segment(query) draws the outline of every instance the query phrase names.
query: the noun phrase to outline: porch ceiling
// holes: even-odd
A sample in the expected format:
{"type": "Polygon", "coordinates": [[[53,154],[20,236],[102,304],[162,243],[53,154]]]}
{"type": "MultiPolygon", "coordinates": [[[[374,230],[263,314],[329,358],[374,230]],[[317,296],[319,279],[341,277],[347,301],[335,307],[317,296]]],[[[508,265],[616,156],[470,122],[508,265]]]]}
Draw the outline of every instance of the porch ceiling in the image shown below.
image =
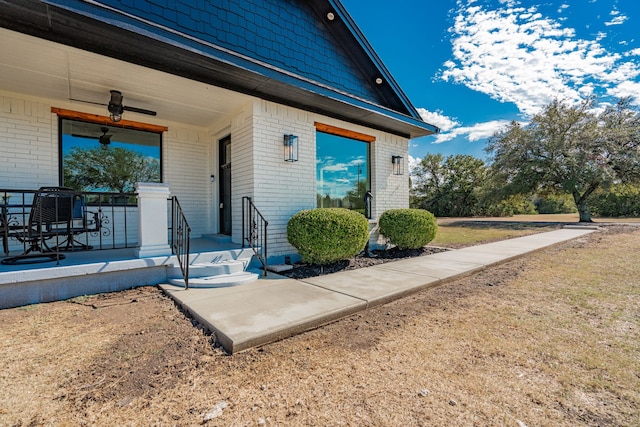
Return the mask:
{"type": "Polygon", "coordinates": [[[158,112],[156,120],[147,115],[126,111],[123,118],[145,122],[170,121],[207,128],[227,114],[239,108],[252,98],[247,95],[93,53],[0,28],[0,90],[13,92],[77,104],[77,111],[88,111],[91,104],[105,104],[92,106],[103,110],[100,114],[108,115],[106,105],[109,99],[109,90],[116,89],[123,93],[125,106],[138,107],[158,112]]]}

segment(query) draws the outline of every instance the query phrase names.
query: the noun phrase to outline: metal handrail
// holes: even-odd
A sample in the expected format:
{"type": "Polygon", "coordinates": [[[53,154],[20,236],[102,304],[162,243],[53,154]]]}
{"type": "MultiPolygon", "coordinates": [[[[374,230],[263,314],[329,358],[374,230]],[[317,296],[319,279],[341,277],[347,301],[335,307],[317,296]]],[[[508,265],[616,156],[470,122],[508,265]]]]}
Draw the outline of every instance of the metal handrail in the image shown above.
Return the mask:
{"type": "Polygon", "coordinates": [[[185,283],[185,289],[188,289],[189,281],[189,266],[190,236],[191,230],[177,197],[173,196],[171,199],[171,244],[172,252],[177,258],[185,283]]]}
{"type": "Polygon", "coordinates": [[[267,232],[268,222],[254,205],[250,197],[246,196],[242,198],[242,247],[244,248],[246,242],[253,250],[255,255],[262,265],[264,276],[267,276],[267,232]]]}

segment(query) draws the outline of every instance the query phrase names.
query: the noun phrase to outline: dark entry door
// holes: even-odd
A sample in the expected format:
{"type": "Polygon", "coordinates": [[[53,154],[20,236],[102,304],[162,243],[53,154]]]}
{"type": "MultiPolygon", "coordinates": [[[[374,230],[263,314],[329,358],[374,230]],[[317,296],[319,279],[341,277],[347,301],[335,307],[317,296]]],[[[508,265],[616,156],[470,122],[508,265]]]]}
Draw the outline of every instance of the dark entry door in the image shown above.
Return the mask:
{"type": "Polygon", "coordinates": [[[220,234],[231,235],[232,231],[231,192],[231,137],[227,136],[219,141],[219,183],[220,205],[220,234]]]}

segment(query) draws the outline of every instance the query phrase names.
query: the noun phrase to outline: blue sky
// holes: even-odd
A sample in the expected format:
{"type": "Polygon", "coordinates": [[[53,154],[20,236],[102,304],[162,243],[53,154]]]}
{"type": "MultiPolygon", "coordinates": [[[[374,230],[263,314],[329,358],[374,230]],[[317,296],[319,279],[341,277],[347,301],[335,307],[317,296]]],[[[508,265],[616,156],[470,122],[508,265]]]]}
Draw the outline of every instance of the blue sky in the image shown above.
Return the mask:
{"type": "Polygon", "coordinates": [[[397,81],[426,121],[443,129],[439,135],[414,139],[410,148],[411,161],[423,158],[427,153],[468,154],[483,158],[486,139],[513,119],[526,123],[529,117],[556,98],[569,102],[576,102],[582,97],[595,94],[602,104],[621,96],[632,96],[636,105],[640,106],[640,0],[573,0],[540,2],[507,0],[400,0],[393,2],[378,0],[341,0],[344,5],[397,81]]]}

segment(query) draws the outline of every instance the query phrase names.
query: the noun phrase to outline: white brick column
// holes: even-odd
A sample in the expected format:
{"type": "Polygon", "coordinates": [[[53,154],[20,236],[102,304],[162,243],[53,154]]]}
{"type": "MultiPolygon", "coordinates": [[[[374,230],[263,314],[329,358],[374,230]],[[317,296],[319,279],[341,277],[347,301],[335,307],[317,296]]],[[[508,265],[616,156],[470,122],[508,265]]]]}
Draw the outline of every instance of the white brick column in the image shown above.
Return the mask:
{"type": "Polygon", "coordinates": [[[170,194],[169,188],[168,184],[158,183],[136,183],[136,188],[139,214],[138,217],[138,242],[139,246],[136,249],[136,256],[140,258],[171,255],[171,249],[168,243],[168,227],[167,200],[170,194]]]}

